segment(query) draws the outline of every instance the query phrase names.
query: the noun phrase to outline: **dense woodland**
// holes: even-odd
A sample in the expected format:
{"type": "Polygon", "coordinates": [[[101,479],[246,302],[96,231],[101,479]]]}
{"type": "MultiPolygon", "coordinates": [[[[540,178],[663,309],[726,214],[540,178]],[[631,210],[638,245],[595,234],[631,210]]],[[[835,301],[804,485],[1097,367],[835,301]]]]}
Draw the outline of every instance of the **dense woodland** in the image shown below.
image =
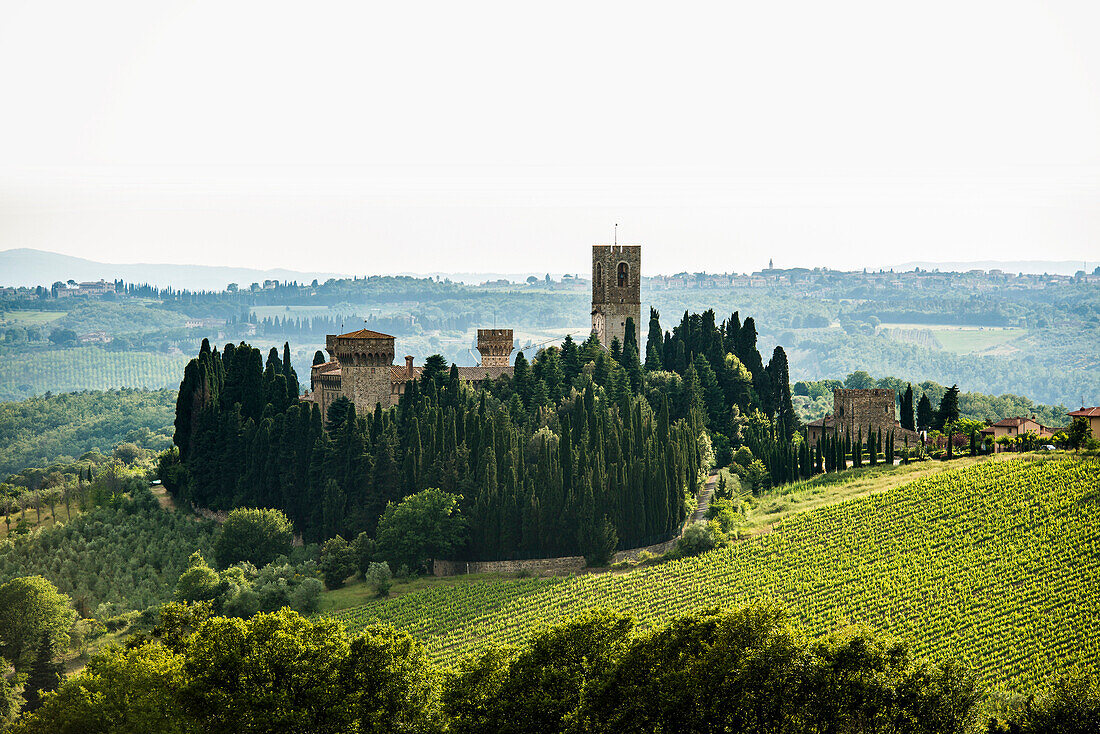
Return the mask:
{"type": "Polygon", "coordinates": [[[17,402],[0,402],[0,480],[25,468],[69,461],[95,448],[107,453],[120,443],[129,442],[146,449],[163,450],[170,445],[176,390],[149,391],[137,389],[123,389],[115,391],[90,391],[41,396],[17,402]]]}
{"type": "Polygon", "coordinates": [[[286,361],[289,345],[266,356],[246,344],[212,350],[207,343],[188,366],[178,395],[175,439],[179,458],[168,457],[161,476],[182,501],[218,509],[245,505],[283,509],[309,542],[372,531],[386,505],[431,485],[462,496],[461,510],[471,523],[466,557],[481,559],[579,554],[602,559],[617,547],[635,547],[665,540],[679,528],[702,475],[714,462],[714,447],[728,455],[732,447],[749,442],[757,455],[788,463],[787,446],[799,427],[791,402],[785,355],[778,347],[766,367],[760,360],[753,319],[741,323],[736,313],[718,325],[712,311],[686,315],[668,334],[661,330],[658,313],[652,313],[644,363],[630,321],[625,349],[615,341],[606,352],[592,336],[581,345],[567,337],[560,347],[543,348],[530,363],[520,352],[512,377],[465,390],[440,356],[430,357],[419,381],[410,383],[397,407],[359,416],[346,400],[331,407],[328,426],[322,426],[318,412],[295,398],[296,374],[286,361]]]}

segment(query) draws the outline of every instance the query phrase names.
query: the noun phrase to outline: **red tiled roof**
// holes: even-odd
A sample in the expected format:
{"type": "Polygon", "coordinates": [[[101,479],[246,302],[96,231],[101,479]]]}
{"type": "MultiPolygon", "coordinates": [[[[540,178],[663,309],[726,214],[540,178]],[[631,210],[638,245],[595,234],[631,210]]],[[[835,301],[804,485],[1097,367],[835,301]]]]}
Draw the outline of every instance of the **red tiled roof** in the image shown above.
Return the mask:
{"type": "MultiPolygon", "coordinates": [[[[410,379],[408,375],[407,368],[404,366],[391,365],[390,368],[390,374],[391,382],[404,382],[410,379]]],[[[422,371],[422,367],[414,366],[413,371],[412,379],[418,379],[422,371]]]]}
{"type": "Polygon", "coordinates": [[[394,336],[385,334],[364,328],[358,330],[339,335],[337,338],[361,338],[384,339],[394,339],[394,336]]]}
{"type": "Polygon", "coordinates": [[[1082,408],[1079,410],[1068,412],[1067,415],[1073,417],[1100,417],[1100,407],[1092,407],[1088,408],[1082,408]]]}
{"type": "Polygon", "coordinates": [[[1021,425],[1026,421],[1038,422],[1029,418],[1015,417],[1013,418],[1009,418],[1003,419],[991,425],[1001,427],[1012,427],[1021,425]]]}

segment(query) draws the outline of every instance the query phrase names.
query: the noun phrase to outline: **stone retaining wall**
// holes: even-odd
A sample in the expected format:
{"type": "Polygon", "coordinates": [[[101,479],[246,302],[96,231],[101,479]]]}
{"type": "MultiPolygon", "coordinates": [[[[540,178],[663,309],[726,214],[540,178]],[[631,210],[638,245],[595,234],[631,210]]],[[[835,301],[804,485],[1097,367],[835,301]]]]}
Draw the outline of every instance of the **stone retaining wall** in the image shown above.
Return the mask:
{"type": "Polygon", "coordinates": [[[469,562],[459,561],[434,560],[432,570],[433,576],[448,576],[477,573],[515,574],[524,571],[537,575],[558,575],[582,571],[586,566],[584,558],[579,556],[570,557],[493,561],[473,561],[469,562]]]}

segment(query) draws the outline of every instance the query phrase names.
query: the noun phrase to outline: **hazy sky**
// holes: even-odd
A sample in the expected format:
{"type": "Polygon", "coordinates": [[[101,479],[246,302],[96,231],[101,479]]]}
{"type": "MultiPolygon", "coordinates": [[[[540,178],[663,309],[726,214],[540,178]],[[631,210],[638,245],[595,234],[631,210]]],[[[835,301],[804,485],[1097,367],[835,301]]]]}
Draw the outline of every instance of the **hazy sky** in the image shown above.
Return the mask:
{"type": "Polygon", "coordinates": [[[187,262],[363,273],[442,270],[586,272],[590,244],[609,240],[616,221],[622,241],[644,244],[644,272],[756,270],[772,256],[778,265],[861,267],[915,260],[1024,259],[1100,259],[1100,10],[1098,2],[754,2],[705,5],[682,3],[444,3],[22,2],[0,1],[0,249],[32,247],[109,261],[187,262]]]}

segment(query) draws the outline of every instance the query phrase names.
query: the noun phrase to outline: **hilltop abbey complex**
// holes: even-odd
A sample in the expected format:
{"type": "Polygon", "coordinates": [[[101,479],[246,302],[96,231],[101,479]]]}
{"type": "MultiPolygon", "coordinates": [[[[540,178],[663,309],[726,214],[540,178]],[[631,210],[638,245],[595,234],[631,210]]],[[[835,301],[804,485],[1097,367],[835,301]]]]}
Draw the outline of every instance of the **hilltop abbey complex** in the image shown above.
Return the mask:
{"type": "MultiPolygon", "coordinates": [[[[405,365],[395,365],[395,337],[365,328],[344,334],[327,336],[326,347],[330,361],[312,366],[311,388],[302,399],[318,403],[323,418],[334,400],[344,395],[353,402],[358,412],[372,411],[377,403],[384,408],[396,405],[409,380],[419,379],[423,367],[413,365],[414,356],[405,356],[405,365]]],[[[638,345],[641,316],[640,283],[641,246],[612,244],[592,246],[592,283],[591,328],[606,349],[617,339],[621,345],[626,341],[627,321],[632,319],[635,326],[634,337],[638,345]]],[[[834,393],[834,413],[807,424],[808,438],[812,444],[824,433],[848,432],[855,436],[858,431],[873,429],[891,432],[899,446],[906,440],[914,445],[921,440],[918,433],[902,428],[896,416],[894,391],[883,389],[836,389],[834,393]]],[[[457,368],[460,381],[468,385],[513,374],[511,356],[515,346],[513,329],[477,329],[477,349],[482,358],[478,366],[457,368]]]]}
{"type": "MultiPolygon", "coordinates": [[[[365,328],[343,334],[326,336],[326,349],[331,360],[312,366],[310,380],[311,389],[302,399],[318,403],[323,418],[327,417],[327,409],[339,396],[347,397],[355,405],[357,412],[371,412],[378,403],[384,408],[396,405],[408,381],[419,378],[423,368],[414,364],[412,355],[405,356],[405,365],[395,365],[395,337],[365,328]]],[[[614,339],[625,342],[627,319],[634,319],[636,340],[640,322],[640,245],[593,245],[592,252],[592,329],[606,348],[614,339]]],[[[477,349],[481,356],[481,364],[474,367],[458,367],[459,379],[468,384],[512,374],[511,355],[514,348],[513,329],[477,329],[477,349]]]]}

